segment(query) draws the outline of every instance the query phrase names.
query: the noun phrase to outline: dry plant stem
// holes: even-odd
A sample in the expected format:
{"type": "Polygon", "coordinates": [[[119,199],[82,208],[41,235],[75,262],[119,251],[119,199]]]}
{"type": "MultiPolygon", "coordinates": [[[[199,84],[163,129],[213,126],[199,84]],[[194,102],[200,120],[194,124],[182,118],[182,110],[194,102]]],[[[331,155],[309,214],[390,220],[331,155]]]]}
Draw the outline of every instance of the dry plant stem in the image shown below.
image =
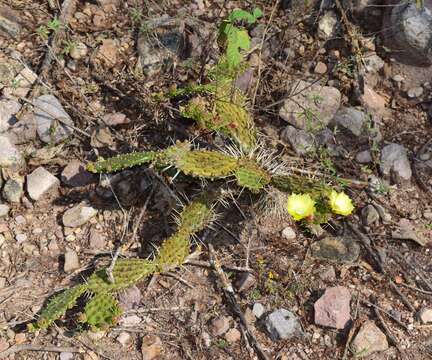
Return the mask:
{"type": "Polygon", "coordinates": [[[85,352],[81,349],[73,347],[61,347],[46,345],[19,344],[17,344],[0,353],[0,359],[5,359],[11,355],[15,354],[22,351],[27,351],[48,352],[59,352],[81,353],[85,352]]]}
{"type": "MultiPolygon", "coordinates": [[[[183,264],[186,265],[198,266],[200,267],[211,268],[213,267],[211,263],[206,261],[194,260],[188,260],[183,264]]],[[[222,267],[223,268],[229,271],[244,272],[246,272],[251,273],[253,270],[247,267],[240,267],[225,265],[221,265],[222,267]]]]}
{"type": "Polygon", "coordinates": [[[360,231],[358,227],[354,223],[347,221],[348,226],[361,241],[367,251],[374,261],[376,265],[379,272],[381,273],[385,273],[385,271],[382,263],[379,256],[378,255],[374,250],[371,245],[371,242],[369,237],[360,231]]]}
{"type": "Polygon", "coordinates": [[[167,272],[162,274],[165,276],[167,276],[172,278],[178,281],[184,285],[191,289],[194,289],[194,286],[193,286],[187,282],[187,281],[176,274],[172,272],[167,272]]]}
{"type": "Polygon", "coordinates": [[[406,264],[409,268],[417,274],[429,291],[432,291],[432,285],[429,281],[422,273],[418,268],[409,262],[408,262],[406,258],[400,254],[395,252],[392,252],[393,258],[397,258],[398,262],[402,263],[402,262],[406,264]]]}
{"type": "Polygon", "coordinates": [[[376,308],[393,320],[400,326],[409,333],[410,333],[408,326],[403,323],[394,316],[383,309],[381,308],[377,305],[366,300],[362,300],[364,299],[360,300],[365,306],[376,308]]]}
{"type": "Polygon", "coordinates": [[[389,281],[389,284],[390,286],[400,297],[405,306],[412,312],[415,312],[416,310],[412,304],[411,304],[407,298],[400,290],[393,281],[389,281]]]}
{"type": "Polygon", "coordinates": [[[257,81],[252,98],[252,106],[256,105],[255,104],[257,94],[259,85],[260,85],[261,71],[261,65],[262,51],[264,43],[268,30],[269,27],[271,23],[276,9],[277,9],[279,2],[280,1],[276,0],[274,3],[271,14],[270,15],[269,21],[267,23],[262,36],[259,48],[259,55],[258,68],[257,81]]]}
{"type": "Polygon", "coordinates": [[[391,344],[395,346],[401,355],[401,359],[405,359],[405,356],[401,348],[400,348],[397,340],[393,335],[383,318],[378,307],[374,307],[374,312],[376,316],[380,322],[384,331],[386,335],[389,339],[391,344]]]}
{"type": "Polygon", "coordinates": [[[428,295],[432,295],[432,291],[429,291],[422,289],[416,287],[408,284],[402,283],[400,285],[407,288],[420,293],[428,295]]]}
{"type": "Polygon", "coordinates": [[[210,262],[214,271],[218,278],[221,283],[223,292],[226,300],[232,312],[240,321],[245,330],[246,337],[251,345],[255,351],[257,355],[260,360],[270,360],[263,350],[255,337],[252,333],[247,322],[243,313],[236,299],[236,296],[233,288],[228,278],[224,272],[219,262],[215,256],[215,251],[212,244],[209,244],[210,262]]]}
{"type": "MultiPolygon", "coordinates": [[[[133,232],[131,239],[125,243],[123,241],[125,237],[122,237],[118,246],[114,254],[111,262],[106,271],[108,278],[112,284],[116,281],[113,276],[113,271],[117,260],[122,250],[123,249],[127,250],[132,243],[135,239],[138,229],[138,225],[136,225],[133,232]]],[[[154,192],[153,186],[150,192],[146,199],[136,223],[136,224],[140,224],[142,218],[147,209],[149,201],[152,197],[154,192]]]]}
{"type": "Polygon", "coordinates": [[[63,37],[67,26],[76,9],[77,0],[64,0],[61,10],[60,14],[59,19],[61,26],[52,36],[51,41],[51,47],[48,51],[45,57],[40,70],[40,73],[44,78],[49,70],[50,65],[54,57],[60,43],[63,37]]]}
{"type": "Polygon", "coordinates": [[[351,325],[351,327],[348,333],[342,358],[342,360],[346,360],[346,359],[348,355],[349,346],[357,328],[357,320],[360,298],[358,291],[357,293],[356,306],[353,315],[353,321],[351,325]]]}

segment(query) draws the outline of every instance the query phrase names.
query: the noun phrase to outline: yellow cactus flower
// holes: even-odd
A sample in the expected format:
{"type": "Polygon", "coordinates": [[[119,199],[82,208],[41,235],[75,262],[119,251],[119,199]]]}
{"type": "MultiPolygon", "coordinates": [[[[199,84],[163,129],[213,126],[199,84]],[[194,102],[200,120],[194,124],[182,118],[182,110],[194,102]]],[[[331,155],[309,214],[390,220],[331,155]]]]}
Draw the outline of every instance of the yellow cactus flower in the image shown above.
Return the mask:
{"type": "Polygon", "coordinates": [[[308,217],[313,215],[315,211],[315,203],[309,194],[291,194],[288,198],[287,205],[287,209],[289,214],[297,221],[308,217]]]}
{"type": "Polygon", "coordinates": [[[329,198],[329,204],[333,212],[337,214],[346,216],[352,213],[354,206],[353,206],[351,198],[343,192],[338,193],[334,190],[331,191],[329,198]]]}

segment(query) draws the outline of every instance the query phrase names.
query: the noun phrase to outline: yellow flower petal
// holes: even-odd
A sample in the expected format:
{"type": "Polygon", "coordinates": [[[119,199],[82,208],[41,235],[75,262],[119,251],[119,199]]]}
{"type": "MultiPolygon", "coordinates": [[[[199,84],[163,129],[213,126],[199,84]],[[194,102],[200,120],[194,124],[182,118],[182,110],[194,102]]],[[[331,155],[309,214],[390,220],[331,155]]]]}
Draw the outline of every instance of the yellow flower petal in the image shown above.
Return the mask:
{"type": "Polygon", "coordinates": [[[338,193],[334,190],[330,193],[329,200],[329,204],[331,208],[334,213],[346,216],[350,214],[351,214],[354,209],[354,207],[352,203],[352,201],[349,196],[344,193],[345,192],[338,193]]]}
{"type": "Polygon", "coordinates": [[[288,213],[297,221],[310,216],[314,214],[315,210],[315,201],[311,198],[309,194],[293,194],[288,197],[287,206],[288,213]]]}

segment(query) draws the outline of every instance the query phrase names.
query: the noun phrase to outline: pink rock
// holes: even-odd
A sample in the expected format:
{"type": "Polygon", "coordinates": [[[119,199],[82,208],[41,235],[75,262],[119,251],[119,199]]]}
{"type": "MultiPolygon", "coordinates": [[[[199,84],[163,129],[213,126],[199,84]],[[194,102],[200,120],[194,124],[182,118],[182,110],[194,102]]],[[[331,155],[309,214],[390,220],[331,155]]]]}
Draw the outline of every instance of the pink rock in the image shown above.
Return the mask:
{"type": "Polygon", "coordinates": [[[127,118],[125,114],[117,112],[118,113],[113,113],[107,114],[103,116],[103,120],[107,125],[112,126],[124,124],[126,124],[130,122],[130,119],[127,118]]]}
{"type": "Polygon", "coordinates": [[[351,319],[350,312],[350,305],[351,295],[348,289],[340,286],[327,288],[321,298],[316,301],[314,305],[315,315],[315,324],[338,329],[343,329],[351,319]]]}
{"type": "Polygon", "coordinates": [[[72,160],[64,169],[61,174],[61,180],[67,185],[74,187],[78,187],[87,185],[93,181],[94,177],[91,173],[87,172],[84,164],[77,160],[72,160]]]}
{"type": "Polygon", "coordinates": [[[362,97],[362,99],[367,110],[371,112],[377,112],[379,115],[384,116],[389,112],[386,108],[386,100],[380,95],[376,93],[373,89],[366,85],[364,87],[364,93],[362,97]]]}

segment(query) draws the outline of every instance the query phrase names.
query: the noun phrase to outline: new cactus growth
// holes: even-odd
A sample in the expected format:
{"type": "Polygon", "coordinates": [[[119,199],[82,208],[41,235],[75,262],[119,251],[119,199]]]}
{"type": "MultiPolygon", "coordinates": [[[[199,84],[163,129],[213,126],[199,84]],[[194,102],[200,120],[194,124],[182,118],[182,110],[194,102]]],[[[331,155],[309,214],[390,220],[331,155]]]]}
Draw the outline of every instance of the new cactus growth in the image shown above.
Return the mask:
{"type": "Polygon", "coordinates": [[[154,160],[156,153],[154,152],[135,152],[133,153],[123,154],[107,159],[102,159],[95,162],[89,162],[87,165],[87,170],[94,173],[109,173],[140,165],[151,162],[154,160]]]}
{"type": "Polygon", "coordinates": [[[84,313],[80,317],[80,322],[89,324],[93,329],[103,329],[111,326],[116,324],[118,319],[122,313],[121,309],[119,308],[117,300],[110,294],[108,293],[101,292],[92,297],[90,301],[88,301],[84,309],[84,313]]]}

